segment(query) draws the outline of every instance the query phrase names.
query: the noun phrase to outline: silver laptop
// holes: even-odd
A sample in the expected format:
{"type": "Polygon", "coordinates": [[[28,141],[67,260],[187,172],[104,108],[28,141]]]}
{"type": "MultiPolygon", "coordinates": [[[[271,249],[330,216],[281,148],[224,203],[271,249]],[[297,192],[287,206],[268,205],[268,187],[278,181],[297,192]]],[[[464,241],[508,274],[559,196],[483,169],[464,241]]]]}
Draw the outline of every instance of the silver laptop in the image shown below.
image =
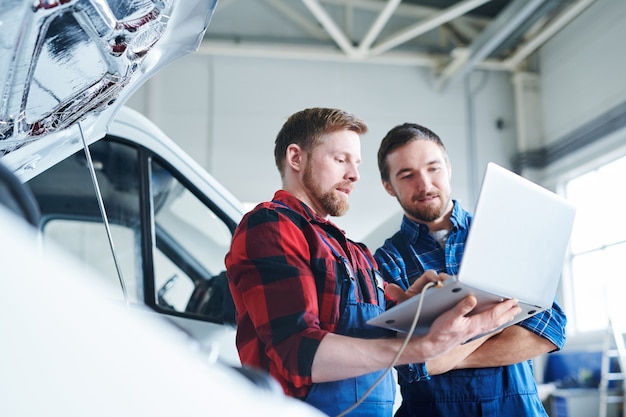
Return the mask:
{"type": "Polygon", "coordinates": [[[575,207],[565,199],[514,173],[493,163],[489,163],[484,176],[458,275],[446,280],[442,287],[432,288],[390,309],[384,313],[368,321],[368,324],[408,333],[415,316],[420,298],[424,297],[423,306],[414,335],[425,334],[434,320],[466,296],[472,293],[478,300],[478,304],[471,314],[483,311],[508,298],[518,299],[522,312],[502,328],[523,320],[551,307],[555,296],[575,216],[575,207]]]}

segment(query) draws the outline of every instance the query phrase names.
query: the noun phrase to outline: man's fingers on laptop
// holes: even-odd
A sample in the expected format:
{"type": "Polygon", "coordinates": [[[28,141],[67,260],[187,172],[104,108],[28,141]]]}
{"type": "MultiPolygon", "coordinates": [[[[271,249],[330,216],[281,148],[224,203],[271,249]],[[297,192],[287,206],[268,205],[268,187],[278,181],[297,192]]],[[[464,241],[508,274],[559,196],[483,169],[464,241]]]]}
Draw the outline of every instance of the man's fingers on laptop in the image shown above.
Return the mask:
{"type": "Polygon", "coordinates": [[[477,303],[477,299],[472,295],[468,295],[460,301],[457,304],[454,308],[457,312],[459,314],[464,316],[472,311],[476,307],[477,303]]]}
{"type": "Polygon", "coordinates": [[[444,272],[438,274],[438,280],[440,281],[444,281],[450,278],[452,276],[444,272]]]}
{"type": "Polygon", "coordinates": [[[391,283],[387,284],[385,291],[385,295],[398,303],[400,303],[422,292],[424,288],[428,283],[433,282],[437,283],[447,279],[449,275],[442,273],[438,274],[435,270],[428,270],[421,276],[405,291],[398,285],[391,283]]]}
{"type": "Polygon", "coordinates": [[[499,325],[505,324],[513,320],[517,314],[518,314],[523,310],[519,307],[517,299],[508,299],[498,304],[495,308],[500,308],[503,313],[503,317],[504,321],[499,325]]]}
{"type": "Polygon", "coordinates": [[[487,331],[491,331],[513,320],[517,314],[518,314],[522,311],[518,304],[518,300],[514,299],[508,299],[479,314],[484,315],[486,320],[488,321],[485,326],[487,331]]]}
{"type": "Polygon", "coordinates": [[[476,327],[481,329],[477,334],[488,332],[493,330],[513,320],[515,316],[521,312],[517,299],[509,299],[497,304],[491,308],[487,310],[468,317],[466,316],[477,306],[477,299],[473,296],[469,295],[457,303],[453,310],[455,314],[463,316],[475,323],[476,327]]]}
{"type": "MultiPolygon", "coordinates": [[[[456,305],[441,315],[434,321],[428,335],[433,338],[434,344],[445,350],[447,345],[450,348],[458,345],[472,337],[480,333],[484,325],[490,323],[489,317],[483,314],[470,316],[467,315],[477,306],[477,300],[473,295],[468,295],[457,303],[456,305]]],[[[443,351],[438,353],[444,353],[443,351]]]]}
{"type": "Polygon", "coordinates": [[[434,270],[427,270],[409,287],[405,293],[407,297],[405,298],[409,298],[422,292],[424,288],[428,283],[432,282],[436,283],[448,278],[448,275],[443,273],[439,274],[434,270]]]}
{"type": "Polygon", "coordinates": [[[388,283],[385,288],[385,293],[386,297],[391,299],[399,303],[400,303],[410,298],[401,287],[392,283],[388,283]]]}

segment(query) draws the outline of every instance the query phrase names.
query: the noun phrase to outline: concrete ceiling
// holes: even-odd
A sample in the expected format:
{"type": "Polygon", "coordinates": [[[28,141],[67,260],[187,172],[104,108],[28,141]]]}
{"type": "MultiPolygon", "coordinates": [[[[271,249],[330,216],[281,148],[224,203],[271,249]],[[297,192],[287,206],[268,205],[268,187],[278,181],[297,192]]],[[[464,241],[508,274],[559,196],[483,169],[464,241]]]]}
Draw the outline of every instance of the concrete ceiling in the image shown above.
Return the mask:
{"type": "Polygon", "coordinates": [[[490,69],[510,71],[532,67],[531,56],[540,46],[592,4],[594,0],[310,0],[220,0],[214,16],[201,45],[200,52],[215,55],[252,56],[271,58],[338,61],[343,60],[352,62],[428,66],[435,70],[437,87],[442,89],[474,69],[490,69]]]}

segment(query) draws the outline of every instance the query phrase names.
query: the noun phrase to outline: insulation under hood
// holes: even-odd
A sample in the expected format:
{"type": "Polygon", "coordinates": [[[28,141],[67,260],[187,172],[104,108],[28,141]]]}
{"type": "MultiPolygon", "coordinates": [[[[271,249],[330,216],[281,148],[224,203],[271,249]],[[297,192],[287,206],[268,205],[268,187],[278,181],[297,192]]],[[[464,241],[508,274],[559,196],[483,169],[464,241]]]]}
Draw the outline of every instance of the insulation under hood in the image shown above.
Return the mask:
{"type": "Polygon", "coordinates": [[[89,144],[105,135],[108,123],[130,95],[160,68],[197,49],[212,15],[218,0],[1,0],[0,5],[0,158],[22,153],[26,160],[44,149],[62,146],[64,142],[78,140],[81,131],[89,144]]]}

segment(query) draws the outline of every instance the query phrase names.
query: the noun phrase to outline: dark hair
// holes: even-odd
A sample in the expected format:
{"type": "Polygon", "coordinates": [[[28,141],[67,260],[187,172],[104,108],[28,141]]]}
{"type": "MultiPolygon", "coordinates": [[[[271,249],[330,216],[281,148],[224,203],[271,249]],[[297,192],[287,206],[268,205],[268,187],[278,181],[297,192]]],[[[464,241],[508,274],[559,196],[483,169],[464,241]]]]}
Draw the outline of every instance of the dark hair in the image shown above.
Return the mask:
{"type": "Polygon", "coordinates": [[[322,138],[325,134],[340,130],[350,130],[355,132],[360,135],[366,133],[368,128],[365,122],[356,116],[343,110],[331,108],[310,108],[297,112],[290,116],[282,127],[277,136],[275,142],[274,153],[276,165],[282,177],[284,173],[284,162],[286,155],[286,150],[290,144],[296,144],[302,148],[305,152],[310,153],[320,144],[322,138]]]}
{"type": "Polygon", "coordinates": [[[378,165],[382,181],[389,181],[389,168],[387,160],[387,156],[396,149],[410,142],[418,140],[426,140],[434,142],[442,149],[444,156],[447,160],[447,153],[444,145],[439,136],[429,129],[420,125],[412,123],[405,123],[391,129],[382,140],[378,152],[378,165]]]}

